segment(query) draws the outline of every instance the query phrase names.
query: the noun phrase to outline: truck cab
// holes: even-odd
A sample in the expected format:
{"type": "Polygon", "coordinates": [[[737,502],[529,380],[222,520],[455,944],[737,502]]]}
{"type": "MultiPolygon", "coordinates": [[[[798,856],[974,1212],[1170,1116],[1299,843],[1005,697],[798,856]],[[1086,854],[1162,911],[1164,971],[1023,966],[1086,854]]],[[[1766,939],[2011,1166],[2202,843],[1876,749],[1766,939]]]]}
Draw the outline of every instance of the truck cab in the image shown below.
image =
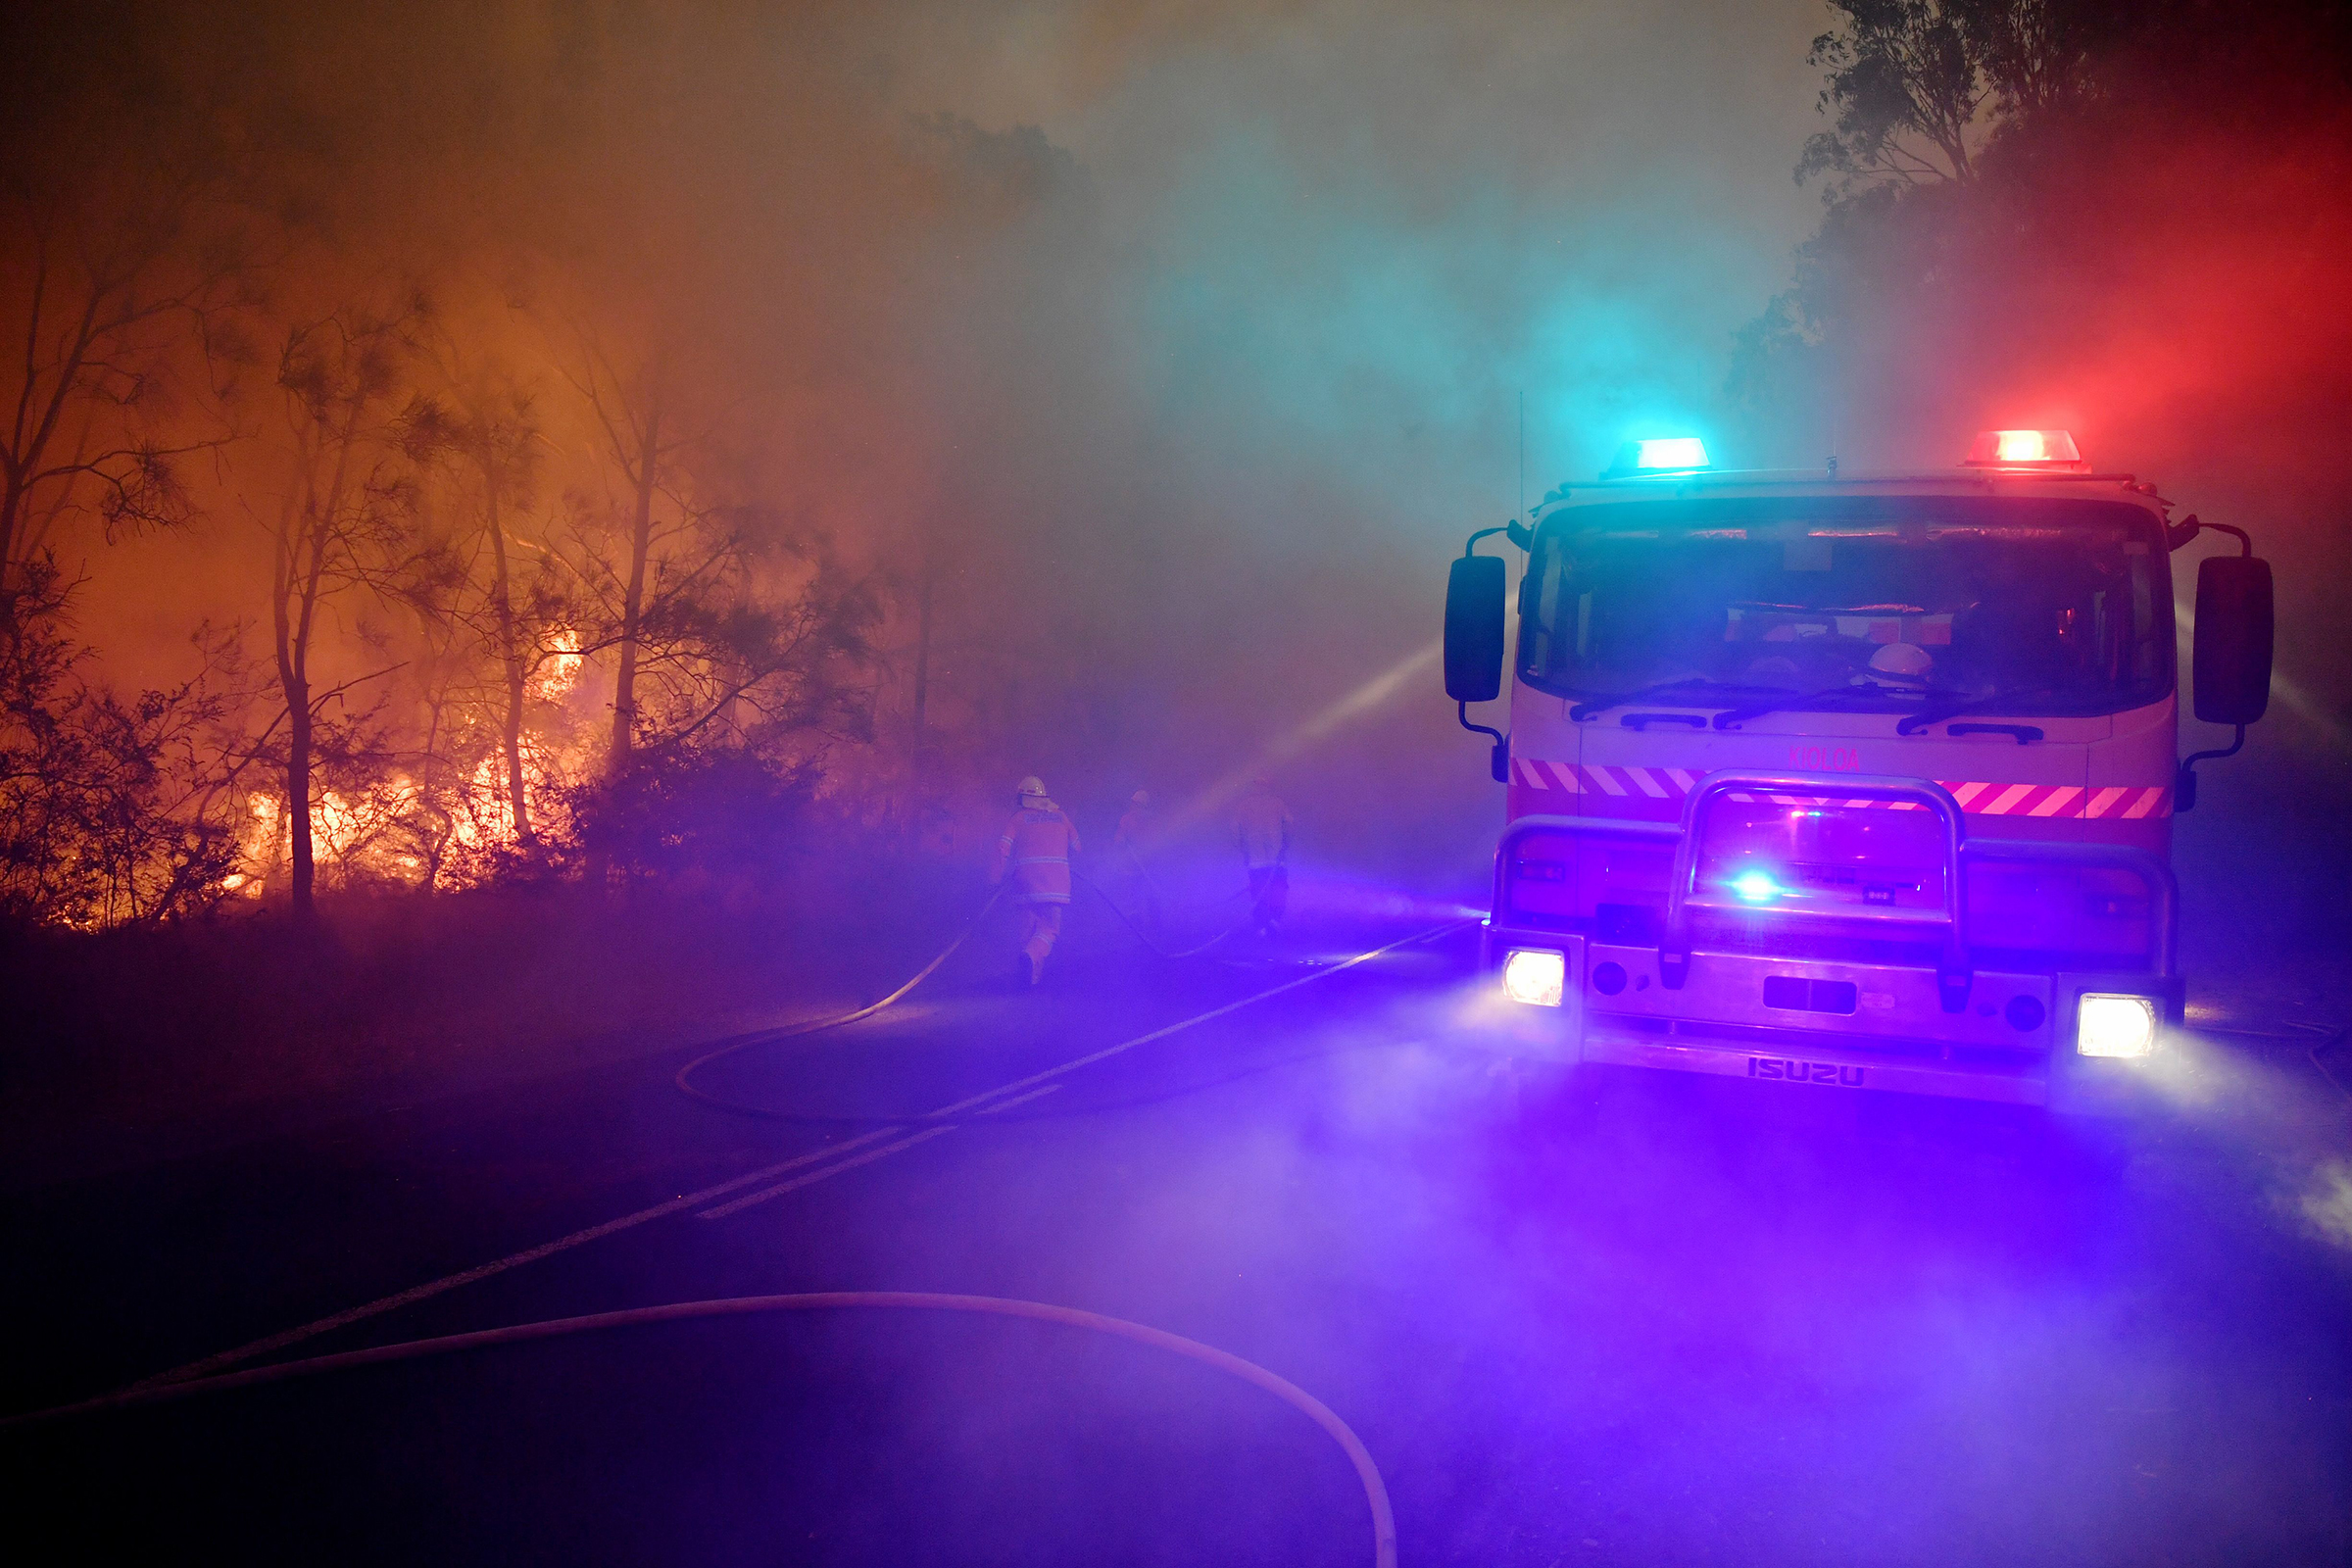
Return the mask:
{"type": "MultiPolygon", "coordinates": [[[[1958,469],[1872,474],[1715,470],[1695,441],[1634,443],[1596,483],[1561,487],[1528,517],[1473,537],[1448,583],[1446,679],[1465,725],[1494,735],[1493,770],[1507,792],[1484,952],[1518,1029],[1563,1059],[2085,1108],[2130,1102],[2181,1011],[2172,817],[2193,800],[2195,761],[2178,761],[2179,680],[2171,554],[2203,528],[2132,474],[2093,472],[2064,431],[1986,432],[1958,469]],[[1494,532],[1522,550],[1506,737],[1471,722],[1467,704],[1501,695],[1504,560],[1476,550],[1494,532]]],[[[2246,551],[2201,564],[2195,665],[2198,717],[2242,727],[2262,715],[2270,669],[2271,573],[2246,551]]]]}

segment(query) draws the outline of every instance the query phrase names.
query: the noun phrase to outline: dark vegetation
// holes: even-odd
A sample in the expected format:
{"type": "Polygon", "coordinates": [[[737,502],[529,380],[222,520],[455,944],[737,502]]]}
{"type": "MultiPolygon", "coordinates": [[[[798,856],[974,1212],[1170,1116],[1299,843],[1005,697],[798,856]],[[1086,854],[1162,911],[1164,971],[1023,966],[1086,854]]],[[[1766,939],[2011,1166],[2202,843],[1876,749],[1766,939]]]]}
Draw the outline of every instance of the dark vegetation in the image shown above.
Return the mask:
{"type": "Polygon", "coordinates": [[[594,1065],[867,1002],[903,979],[906,954],[925,952],[958,930],[982,896],[977,873],[877,850],[853,878],[828,861],[774,851],[724,875],[679,876],[595,900],[560,884],[507,885],[426,902],[412,895],[338,894],[308,921],[281,909],[84,934],[18,925],[0,936],[0,988],[13,1000],[0,1097],[0,1186],[145,1161],[209,1144],[509,1080],[594,1065]]]}
{"type": "Polygon", "coordinates": [[[1795,452],[1843,447],[1907,461],[1951,457],[1921,437],[1986,423],[2077,423],[2101,444],[2198,465],[2233,440],[2247,445],[2238,466],[2270,485],[2303,482],[2331,458],[2308,450],[2322,416],[2351,385],[2340,349],[2352,338],[2343,185],[2352,166],[2352,8],[2332,1],[2272,6],[2064,0],[1875,0],[1837,7],[1843,24],[1814,42],[1826,127],[1806,144],[1794,173],[1825,194],[1823,222],[1797,255],[1793,284],[1741,333],[1729,389],[1795,452]],[[2279,463],[2281,433],[2305,444],[2301,462],[2279,463]]]}

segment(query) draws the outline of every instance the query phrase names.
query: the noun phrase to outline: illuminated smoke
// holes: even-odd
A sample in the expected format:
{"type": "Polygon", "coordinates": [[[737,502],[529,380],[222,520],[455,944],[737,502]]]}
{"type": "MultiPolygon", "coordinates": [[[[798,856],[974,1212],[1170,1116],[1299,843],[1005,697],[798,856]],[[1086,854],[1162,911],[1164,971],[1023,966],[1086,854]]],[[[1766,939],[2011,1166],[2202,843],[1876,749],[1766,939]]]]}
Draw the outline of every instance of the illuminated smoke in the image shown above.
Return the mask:
{"type": "MultiPolygon", "coordinates": [[[[1406,868],[1472,864],[1500,802],[1421,669],[1342,727],[1317,724],[1328,705],[1412,659],[1431,635],[1437,564],[1516,505],[1522,390],[1530,494],[1598,465],[1634,422],[1704,415],[1721,380],[1731,332],[1769,290],[1809,211],[1785,170],[1808,123],[1810,8],[1415,6],[797,8],[765,19],[701,8],[632,12],[530,6],[355,10],[130,8],[126,72],[162,81],[152,101],[248,129],[287,257],[270,308],[292,314],[408,275],[430,288],[450,398],[503,375],[544,425],[530,495],[512,504],[514,536],[544,545],[564,517],[607,513],[623,491],[572,388],[589,339],[626,361],[661,348],[698,416],[726,428],[699,458],[704,483],[757,499],[761,529],[823,536],[846,564],[889,579],[875,757],[835,745],[827,764],[846,777],[923,782],[958,812],[1042,769],[1090,820],[1141,783],[1180,800],[1271,754],[1318,848],[1406,868]],[[917,585],[934,584],[922,761],[911,723],[917,585]]],[[[242,519],[270,486],[238,454],[194,477],[207,520],[188,535],[89,551],[88,627],[122,679],[169,675],[189,620],[248,612],[260,564],[242,519]]],[[[587,718],[612,697],[609,654],[542,667],[531,700],[587,718]]],[[[357,640],[324,650],[336,679],[377,668],[357,640]]],[[[410,704],[424,665],[414,659],[383,689],[410,704]]],[[[550,733],[547,765],[569,777],[586,765],[550,733]]],[[[240,393],[253,419],[269,412],[260,381],[240,393]]],[[[412,634],[371,609],[371,634],[412,634]]]]}

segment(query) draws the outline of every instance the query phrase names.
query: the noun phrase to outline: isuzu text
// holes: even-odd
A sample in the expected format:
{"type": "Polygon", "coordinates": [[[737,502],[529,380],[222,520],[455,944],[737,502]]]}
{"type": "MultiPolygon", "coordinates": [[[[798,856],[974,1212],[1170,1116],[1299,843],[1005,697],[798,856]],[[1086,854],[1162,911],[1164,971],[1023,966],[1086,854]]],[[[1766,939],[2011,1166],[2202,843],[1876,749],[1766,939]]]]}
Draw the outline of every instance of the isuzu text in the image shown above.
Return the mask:
{"type": "Polygon", "coordinates": [[[1446,615],[1445,675],[1464,727],[1492,736],[1493,776],[1508,788],[1485,955],[1519,1028],[1566,1060],[1658,1067],[1811,1086],[1890,1090],[2094,1109],[2130,1104],[2181,1012],[2171,818],[2194,804],[2197,761],[2234,754],[2266,708],[2272,656],[2272,573],[2241,531],[2184,516],[2134,475],[2093,472],[2063,430],[1985,431],[1957,470],[1882,474],[1715,470],[1692,438],[1630,443],[1598,482],[1556,490],[1527,519],[1474,534],[1450,572],[1446,615]],[[2171,554],[2208,527],[2236,537],[2240,550],[2199,564],[2192,662],[2196,717],[2236,729],[2232,747],[2180,760],[2171,554]],[[1506,561],[1477,548],[1495,533],[1523,551],[1507,736],[1472,721],[1467,705],[1500,696],[1506,638],[1506,561]]]}

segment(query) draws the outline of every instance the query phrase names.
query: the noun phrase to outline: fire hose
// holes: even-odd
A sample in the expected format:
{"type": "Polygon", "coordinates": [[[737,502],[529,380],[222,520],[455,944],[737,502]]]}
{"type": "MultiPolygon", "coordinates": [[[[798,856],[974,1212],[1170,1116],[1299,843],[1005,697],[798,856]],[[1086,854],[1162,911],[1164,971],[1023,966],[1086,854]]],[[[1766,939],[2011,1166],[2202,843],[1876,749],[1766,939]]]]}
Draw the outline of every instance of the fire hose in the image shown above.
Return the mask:
{"type": "MultiPolygon", "coordinates": [[[[1170,951],[1162,947],[1099,883],[1081,873],[1072,872],[1076,880],[1086,886],[1111,909],[1145,947],[1162,958],[1182,959],[1196,956],[1224,941],[1248,924],[1252,911],[1246,910],[1243,915],[1200,944],[1179,951],[1170,951]]],[[[1210,906],[1216,906],[1247,895],[1249,890],[1242,887],[1210,906]]]]}
{"type": "Polygon", "coordinates": [[[1001,884],[959,933],[932,959],[906,982],[876,1002],[851,1012],[776,1029],[759,1031],[731,1041],[685,1063],[673,1077],[673,1086],[684,1096],[715,1107],[740,1113],[759,1114],[759,1109],[717,1097],[696,1087],[690,1078],[702,1066],[755,1046],[776,1043],[845,1026],[874,1015],[901,1001],[941,967],[973,934],[1004,894],[1001,884]]]}
{"type": "Polygon", "coordinates": [[[722,1317],[847,1308],[891,1308],[977,1313],[1054,1323],[1115,1336],[1200,1362],[1275,1396],[1313,1422],[1345,1452],[1363,1490],[1371,1513],[1375,1568],[1396,1568],[1395,1520],[1383,1479],[1364,1445],[1337,1414],[1311,1395],[1271,1371],[1208,1345],[1149,1326],[1074,1308],[1011,1298],[931,1293],[835,1292],[705,1299],[556,1319],[413,1341],[265,1366],[239,1372],[129,1391],[0,1420],[0,1427],[19,1428],[80,1415],[153,1404],[368,1366],[632,1326],[722,1317]]]}
{"type": "MultiPolygon", "coordinates": [[[[874,1003],[849,1012],[741,1036],[686,1062],[673,1077],[674,1088],[691,1100],[733,1113],[799,1121],[874,1123],[924,1120],[920,1117],[807,1117],[776,1111],[714,1095],[694,1085],[691,1077],[706,1065],[753,1047],[773,1044],[844,1027],[879,1013],[904,999],[939,969],[969,939],[1003,897],[1005,890],[1001,883],[970,920],[947,946],[909,979],[874,1003]]],[[[1226,939],[1248,921],[1248,913],[1203,943],[1175,953],[1160,947],[1097,884],[1081,875],[1077,878],[1103,900],[1146,947],[1163,958],[1180,959],[1195,956],[1226,939]]],[[[1228,896],[1226,902],[1247,892],[1246,888],[1228,896]]]]}

